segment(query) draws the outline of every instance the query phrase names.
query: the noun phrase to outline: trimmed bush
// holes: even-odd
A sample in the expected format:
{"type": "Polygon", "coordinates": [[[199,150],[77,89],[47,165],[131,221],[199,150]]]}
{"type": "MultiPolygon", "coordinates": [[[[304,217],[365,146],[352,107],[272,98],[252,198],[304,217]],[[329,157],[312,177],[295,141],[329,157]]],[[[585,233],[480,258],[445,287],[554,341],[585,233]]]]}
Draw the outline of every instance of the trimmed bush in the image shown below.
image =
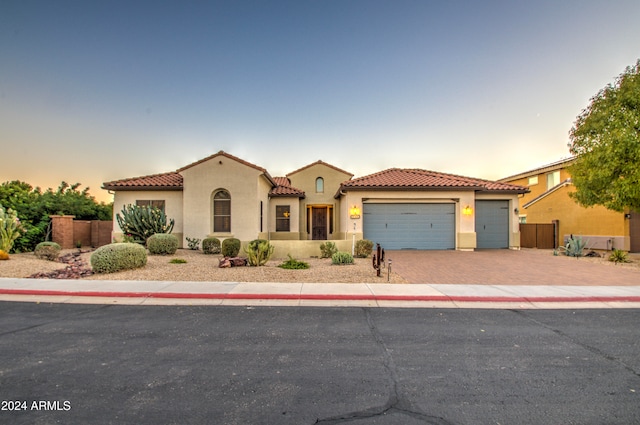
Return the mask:
{"type": "Polygon", "coordinates": [[[372,241],[365,239],[356,241],[354,251],[355,257],[362,258],[366,258],[372,253],[373,245],[372,241]]]}
{"type": "Polygon", "coordinates": [[[352,264],[354,263],[354,259],[352,255],[350,253],[338,251],[332,255],[332,264],[337,265],[343,265],[352,264]]]}
{"type": "Polygon", "coordinates": [[[334,242],[325,242],[320,245],[321,254],[321,258],[331,258],[338,250],[334,242]]]}
{"type": "Polygon", "coordinates": [[[51,261],[56,261],[60,253],[61,249],[60,245],[54,242],[41,242],[35,247],[34,253],[37,258],[44,259],[51,261]]]}
{"type": "Polygon", "coordinates": [[[114,243],[102,246],[94,251],[90,258],[92,268],[95,273],[111,273],[123,270],[133,269],[145,266],[147,262],[147,250],[142,245],[129,243],[114,243]]]}
{"type": "Polygon", "coordinates": [[[158,233],[151,236],[147,239],[147,247],[150,253],[154,255],[171,255],[175,253],[178,247],[179,242],[177,236],[170,234],[158,233]]]}
{"type": "Polygon", "coordinates": [[[9,260],[9,254],[3,250],[0,250],[0,261],[7,260],[9,260]]]}
{"type": "Polygon", "coordinates": [[[228,238],[223,240],[221,247],[221,252],[224,257],[236,257],[240,251],[241,243],[239,239],[235,238],[228,238]]]}
{"type": "Polygon", "coordinates": [[[250,242],[244,250],[248,258],[248,262],[250,266],[263,266],[270,259],[272,255],[274,250],[274,246],[270,244],[267,240],[257,239],[250,242]]]}
{"type": "Polygon", "coordinates": [[[221,245],[220,240],[214,237],[206,237],[202,242],[202,247],[204,254],[219,254],[221,251],[221,245]]]}

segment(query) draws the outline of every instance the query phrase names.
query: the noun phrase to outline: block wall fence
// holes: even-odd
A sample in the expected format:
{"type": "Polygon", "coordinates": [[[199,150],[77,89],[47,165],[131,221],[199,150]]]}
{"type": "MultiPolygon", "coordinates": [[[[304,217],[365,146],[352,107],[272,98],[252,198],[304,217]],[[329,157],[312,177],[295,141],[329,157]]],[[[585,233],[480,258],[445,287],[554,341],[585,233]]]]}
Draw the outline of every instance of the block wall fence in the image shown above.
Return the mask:
{"type": "Polygon", "coordinates": [[[96,248],[111,243],[111,233],[113,225],[113,221],[87,220],[74,220],[75,216],[71,215],[54,215],[50,217],[52,221],[52,241],[58,243],[62,249],[69,249],[76,248],[79,244],[83,247],[91,247],[96,248]]]}

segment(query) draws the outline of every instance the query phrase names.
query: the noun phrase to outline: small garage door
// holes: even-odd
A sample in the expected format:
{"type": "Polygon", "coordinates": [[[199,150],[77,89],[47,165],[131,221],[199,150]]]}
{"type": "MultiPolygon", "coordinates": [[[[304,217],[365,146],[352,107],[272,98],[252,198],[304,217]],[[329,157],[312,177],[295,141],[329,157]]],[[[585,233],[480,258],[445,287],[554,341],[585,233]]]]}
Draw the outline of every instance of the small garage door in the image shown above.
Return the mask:
{"type": "Polygon", "coordinates": [[[364,238],[380,244],[384,249],[422,249],[426,250],[455,249],[455,204],[386,204],[364,203],[363,208],[363,224],[364,238]]]}
{"type": "Polygon", "coordinates": [[[477,248],[509,248],[509,201],[476,201],[476,221],[475,225],[476,229],[477,248]]]}

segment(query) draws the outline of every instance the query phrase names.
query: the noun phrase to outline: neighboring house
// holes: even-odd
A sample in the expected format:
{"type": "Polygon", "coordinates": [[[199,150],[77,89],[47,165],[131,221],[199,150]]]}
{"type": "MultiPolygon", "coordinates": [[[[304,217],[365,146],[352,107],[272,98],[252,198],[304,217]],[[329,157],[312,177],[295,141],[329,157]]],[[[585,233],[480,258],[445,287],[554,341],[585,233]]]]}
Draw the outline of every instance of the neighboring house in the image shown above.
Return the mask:
{"type": "Polygon", "coordinates": [[[315,162],[281,177],[272,177],[265,169],[221,151],[173,172],[106,182],[102,188],[114,192],[114,222],[113,236],[117,241],[123,237],[115,216],[126,204],[155,205],[175,220],[174,233],[185,243],[185,237],[202,239],[209,236],[222,239],[234,237],[246,242],[258,238],[270,240],[276,247],[276,256],[282,257],[289,253],[299,256],[319,255],[319,241],[333,240],[341,250],[350,250],[354,239],[366,238],[380,244],[386,249],[449,249],[472,250],[476,248],[519,248],[518,216],[514,211],[518,204],[518,195],[527,192],[526,187],[417,169],[391,169],[354,179],[352,174],[322,161],[315,162]]]}
{"type": "Polygon", "coordinates": [[[562,244],[571,235],[581,236],[588,241],[588,248],[610,250],[614,248],[634,252],[640,252],[640,214],[628,211],[621,213],[609,210],[602,206],[584,207],[577,204],[568,194],[575,191],[567,168],[574,162],[575,158],[569,158],[548,165],[498,180],[502,182],[528,187],[530,191],[519,198],[519,219],[521,223],[534,224],[557,223],[557,244],[562,244]]]}

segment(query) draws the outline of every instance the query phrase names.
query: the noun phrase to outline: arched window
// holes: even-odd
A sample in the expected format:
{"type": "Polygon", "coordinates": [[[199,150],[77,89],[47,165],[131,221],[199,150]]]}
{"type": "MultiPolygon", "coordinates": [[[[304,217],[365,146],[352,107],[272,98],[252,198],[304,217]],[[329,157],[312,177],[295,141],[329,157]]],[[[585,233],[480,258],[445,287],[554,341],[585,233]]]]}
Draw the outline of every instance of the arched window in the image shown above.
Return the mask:
{"type": "Polygon", "coordinates": [[[229,193],[225,190],[220,190],[214,194],[213,203],[214,232],[231,232],[231,227],[230,223],[231,219],[231,198],[229,193]]]}
{"type": "Polygon", "coordinates": [[[324,180],[322,177],[318,177],[316,180],[316,193],[323,193],[324,191],[324,180]]]}

